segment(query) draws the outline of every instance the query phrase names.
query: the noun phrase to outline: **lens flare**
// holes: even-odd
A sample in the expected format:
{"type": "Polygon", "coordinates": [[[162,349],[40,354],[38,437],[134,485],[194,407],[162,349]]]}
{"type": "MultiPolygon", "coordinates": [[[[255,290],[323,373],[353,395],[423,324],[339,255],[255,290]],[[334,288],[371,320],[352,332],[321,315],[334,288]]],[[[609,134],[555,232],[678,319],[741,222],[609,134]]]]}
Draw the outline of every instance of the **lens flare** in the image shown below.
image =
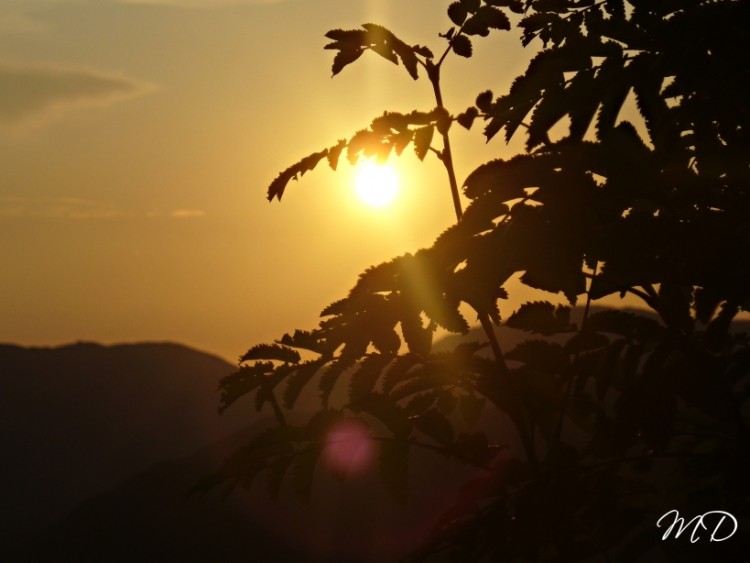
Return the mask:
{"type": "Polygon", "coordinates": [[[373,446],[369,430],[364,423],[354,420],[345,420],[334,425],[328,433],[324,453],[324,457],[330,469],[336,473],[343,475],[360,473],[370,465],[373,457],[373,446]]]}

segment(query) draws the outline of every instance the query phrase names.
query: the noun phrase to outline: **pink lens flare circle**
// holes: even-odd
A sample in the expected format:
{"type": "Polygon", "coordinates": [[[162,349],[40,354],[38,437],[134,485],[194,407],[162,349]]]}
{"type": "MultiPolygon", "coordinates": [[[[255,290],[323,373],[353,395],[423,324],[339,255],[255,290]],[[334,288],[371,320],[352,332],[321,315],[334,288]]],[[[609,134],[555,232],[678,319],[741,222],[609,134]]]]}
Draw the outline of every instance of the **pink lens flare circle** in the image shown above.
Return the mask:
{"type": "Polygon", "coordinates": [[[333,425],[327,434],[324,452],[324,458],[330,469],[338,474],[353,474],[360,473],[369,467],[373,457],[374,450],[369,428],[362,422],[352,419],[339,422],[333,425]]]}

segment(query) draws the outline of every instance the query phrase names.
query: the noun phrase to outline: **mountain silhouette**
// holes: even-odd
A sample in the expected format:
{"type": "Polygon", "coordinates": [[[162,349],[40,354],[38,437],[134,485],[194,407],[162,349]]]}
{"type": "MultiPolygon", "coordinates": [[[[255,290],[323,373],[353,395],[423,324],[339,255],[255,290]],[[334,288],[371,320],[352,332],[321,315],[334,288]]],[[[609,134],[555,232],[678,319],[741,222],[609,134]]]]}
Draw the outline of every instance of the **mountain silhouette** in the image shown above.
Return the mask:
{"type": "Polygon", "coordinates": [[[214,356],[175,344],[157,343],[104,346],[87,342],[52,348],[28,348],[0,344],[0,446],[6,454],[0,472],[4,485],[0,516],[0,559],[17,562],[178,560],[182,561],[339,562],[389,562],[420,544],[430,530],[436,516],[450,504],[468,472],[461,465],[448,463],[442,472],[434,472],[435,453],[414,451],[412,493],[407,506],[390,499],[379,480],[376,466],[341,485],[319,468],[310,505],[299,502],[287,485],[278,503],[265,492],[265,478],[258,478],[249,492],[239,488],[224,500],[219,492],[202,496],[188,493],[201,476],[220,467],[221,461],[269,421],[241,401],[219,417],[216,389],[219,379],[237,368],[214,356]]]}
{"type": "Polygon", "coordinates": [[[3,501],[0,505],[0,541],[44,526],[92,495],[105,491],[124,479],[161,460],[189,453],[238,429],[249,420],[239,412],[218,416],[216,388],[220,377],[232,372],[233,366],[214,356],[171,343],[158,343],[105,346],[89,343],[79,343],[55,348],[24,348],[12,345],[0,345],[0,447],[4,453],[0,476],[4,484],[3,501]]]}

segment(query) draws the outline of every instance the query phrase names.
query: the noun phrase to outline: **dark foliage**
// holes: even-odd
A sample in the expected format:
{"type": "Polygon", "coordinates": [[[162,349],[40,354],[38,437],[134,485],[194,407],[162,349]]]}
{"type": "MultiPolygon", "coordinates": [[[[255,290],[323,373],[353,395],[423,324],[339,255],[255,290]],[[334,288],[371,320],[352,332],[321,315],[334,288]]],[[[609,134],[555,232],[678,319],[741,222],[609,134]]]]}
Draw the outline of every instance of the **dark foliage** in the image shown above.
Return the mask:
{"type": "Polygon", "coordinates": [[[223,407],[253,391],[258,410],[269,402],[280,422],[227,462],[220,479],[239,485],[266,471],[278,488],[285,470],[300,498],[309,496],[315,464],[331,428],[352,416],[365,424],[380,449],[380,473],[387,489],[398,499],[408,494],[409,449],[425,447],[486,470],[486,476],[468,484],[452,508],[437,519],[433,535],[412,561],[427,561],[438,552],[455,561],[634,561],[643,555],[683,561],[741,560],[749,545],[746,529],[723,543],[662,542],[655,522],[662,513],[675,508],[691,516],[707,510],[724,510],[747,520],[750,460],[747,407],[750,361],[747,335],[732,331],[733,318],[750,308],[750,56],[748,7],[739,1],[460,0],[447,7],[453,27],[440,36],[448,43],[440,58],[422,46],[409,46],[381,27],[367,24],[360,30],[330,32],[334,75],[368,49],[405,68],[415,80],[423,68],[435,91],[437,108],[429,112],[385,113],[363,131],[286,169],[270,186],[269,199],[281,197],[288,182],[327,157],[333,168],[344,146],[352,162],[361,154],[384,158],[413,142],[419,159],[432,150],[446,167],[458,220],[432,246],[368,269],[346,297],[325,309],[318,328],[251,349],[240,370],[223,381],[223,407]],[[469,58],[478,38],[514,23],[521,29],[523,45],[540,48],[526,70],[502,95],[482,92],[473,107],[453,117],[442,105],[440,65],[450,52],[469,58]],[[462,188],[471,204],[462,212],[447,133],[453,120],[466,128],[483,119],[485,137],[526,135],[526,153],[485,163],[468,175],[462,188]],[[506,324],[535,333],[532,339],[503,354],[490,322],[502,322],[497,300],[509,298],[503,284],[517,272],[526,286],[562,296],[572,305],[584,298],[583,316],[573,321],[570,308],[540,301],[519,306],[506,324]],[[464,343],[445,353],[431,350],[436,326],[458,334],[470,329],[460,305],[474,309],[488,338],[484,345],[464,343]],[[305,425],[288,425],[276,395],[290,408],[303,387],[315,379],[321,388],[322,410],[305,425]],[[590,313],[590,301],[612,294],[637,296],[659,319],[613,310],[590,313]],[[511,420],[518,434],[499,444],[474,425],[502,416],[511,420]],[[622,108],[630,96],[635,102],[638,124],[627,121],[622,108]],[[344,375],[350,382],[348,393],[335,393],[344,375]],[[295,355],[294,348],[307,350],[306,360],[295,355]]]}

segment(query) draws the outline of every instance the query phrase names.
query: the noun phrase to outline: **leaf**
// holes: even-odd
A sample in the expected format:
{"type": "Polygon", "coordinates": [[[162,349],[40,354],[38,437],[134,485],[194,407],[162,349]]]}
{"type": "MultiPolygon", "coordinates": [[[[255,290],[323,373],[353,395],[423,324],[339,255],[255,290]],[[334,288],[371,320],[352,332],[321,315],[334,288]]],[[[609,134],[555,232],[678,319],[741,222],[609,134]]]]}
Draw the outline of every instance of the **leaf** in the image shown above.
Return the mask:
{"type": "Polygon", "coordinates": [[[338,144],[328,149],[327,157],[330,168],[335,171],[337,168],[339,158],[342,151],[346,146],[346,139],[338,140],[338,144]]]}
{"type": "Polygon", "coordinates": [[[553,304],[546,302],[528,302],[520,307],[506,322],[507,326],[533,332],[540,333],[547,336],[558,333],[565,332],[569,332],[575,328],[569,323],[570,307],[558,306],[556,310],[553,304]]]}
{"type": "Polygon", "coordinates": [[[418,78],[418,61],[414,49],[401,41],[396,41],[393,46],[394,50],[401,60],[410,76],[416,81],[418,78]]]}
{"type": "Polygon", "coordinates": [[[308,504],[311,497],[312,487],[316,465],[321,453],[321,449],[319,445],[312,445],[297,456],[291,469],[293,490],[298,498],[303,502],[308,504]]]}
{"type": "Polygon", "coordinates": [[[467,35],[477,35],[483,37],[489,36],[489,27],[486,21],[481,17],[479,13],[476,13],[466,21],[462,27],[462,32],[467,35]]]}
{"type": "Polygon", "coordinates": [[[420,357],[413,353],[409,353],[401,356],[398,356],[386,370],[383,376],[383,392],[389,394],[396,385],[406,380],[419,374],[419,370],[415,370],[416,367],[422,365],[423,361],[420,357]]]}
{"type": "Polygon", "coordinates": [[[459,411],[468,428],[473,428],[479,421],[481,417],[482,411],[487,402],[485,398],[477,396],[474,392],[469,392],[459,397],[459,411]]]}
{"type": "Polygon", "coordinates": [[[287,379],[287,384],[283,396],[283,403],[285,408],[289,409],[293,408],[301,392],[325,362],[322,360],[313,360],[301,364],[287,379]]]}
{"type": "Polygon", "coordinates": [[[478,109],[483,112],[487,113],[492,110],[493,95],[492,91],[488,90],[479,94],[476,99],[475,104],[478,109]]]}
{"type": "Polygon", "coordinates": [[[581,141],[588,130],[599,105],[599,101],[596,90],[598,85],[594,78],[594,70],[580,70],[570,82],[565,91],[568,102],[568,108],[570,119],[569,138],[581,141]]]}
{"type": "Polygon", "coordinates": [[[261,344],[252,347],[239,359],[240,363],[246,362],[252,360],[277,360],[292,363],[296,363],[300,361],[300,355],[294,350],[285,346],[277,344],[261,344]]]}
{"type": "Polygon", "coordinates": [[[392,361],[392,357],[380,354],[370,354],[359,364],[359,368],[352,374],[349,390],[349,401],[355,403],[362,398],[372,392],[382,372],[392,361]]]}
{"type": "Polygon", "coordinates": [[[340,376],[355,363],[355,359],[345,358],[340,358],[329,364],[326,370],[321,377],[319,383],[319,389],[322,405],[327,408],[329,398],[340,376]]]}
{"type": "Polygon", "coordinates": [[[407,501],[409,489],[409,443],[405,440],[383,440],[380,446],[380,455],[379,474],[384,485],[392,497],[397,501],[403,504],[407,501]]]}
{"type": "Polygon", "coordinates": [[[423,161],[430,147],[435,128],[432,124],[428,126],[416,129],[414,136],[414,145],[416,156],[423,161]]]}
{"type": "Polygon", "coordinates": [[[320,160],[328,155],[328,149],[311,154],[281,172],[274,180],[268,188],[267,199],[271,202],[275,197],[280,201],[287,185],[292,180],[296,180],[306,172],[314,169],[320,160]]]}
{"type": "Polygon", "coordinates": [[[591,314],[586,321],[586,329],[596,331],[614,334],[624,337],[629,342],[648,342],[664,331],[664,327],[660,323],[653,319],[640,315],[618,310],[606,310],[591,314]]]}
{"type": "Polygon", "coordinates": [[[434,58],[434,55],[430,49],[425,46],[417,45],[416,45],[412,47],[412,48],[415,53],[422,56],[426,58],[434,58]]]}
{"type": "Polygon", "coordinates": [[[418,394],[411,398],[403,408],[405,414],[410,417],[422,414],[433,406],[437,399],[437,394],[434,392],[428,392],[426,393],[418,394]]]}
{"type": "Polygon", "coordinates": [[[362,411],[371,415],[377,419],[396,437],[407,437],[410,433],[412,424],[405,416],[400,406],[393,400],[389,397],[380,393],[372,392],[358,398],[357,401],[351,404],[352,410],[362,411]]]}
{"type": "Polygon", "coordinates": [[[461,26],[468,16],[468,12],[465,6],[461,2],[457,1],[449,5],[447,13],[452,22],[457,26],[461,26]]]}
{"type": "Polygon", "coordinates": [[[609,345],[609,339],[603,334],[591,330],[587,329],[576,334],[565,344],[565,350],[569,353],[581,353],[581,352],[605,347],[609,345]]]}
{"type": "Polygon", "coordinates": [[[440,412],[445,415],[449,415],[454,412],[458,404],[458,400],[451,389],[445,389],[438,393],[437,407],[440,412]]]}
{"type": "Polygon", "coordinates": [[[482,432],[475,432],[470,434],[461,432],[452,448],[455,453],[463,459],[470,460],[478,467],[486,467],[498,453],[500,449],[506,448],[491,447],[488,442],[486,435],[482,432]]]}
{"type": "Polygon", "coordinates": [[[445,445],[453,442],[454,438],[453,427],[444,415],[438,409],[432,408],[412,419],[414,426],[423,433],[439,443],[445,445]]]}
{"type": "Polygon", "coordinates": [[[489,28],[501,30],[510,30],[511,26],[508,17],[500,10],[494,7],[486,5],[479,8],[479,9],[474,17],[480,18],[489,28]]]}
{"type": "Polygon", "coordinates": [[[419,311],[413,310],[405,310],[401,319],[401,331],[405,341],[411,353],[423,356],[427,355],[431,350],[433,331],[428,328],[424,328],[419,311]]]}
{"type": "Polygon", "coordinates": [[[460,0],[460,2],[465,8],[468,12],[473,13],[477,11],[480,6],[480,0],[460,0]]]}
{"type": "Polygon", "coordinates": [[[461,114],[457,116],[456,121],[461,125],[468,130],[471,129],[473,123],[478,114],[477,108],[472,106],[465,111],[461,114]]]}
{"type": "Polygon", "coordinates": [[[528,368],[538,371],[550,374],[560,374],[564,371],[568,364],[568,356],[565,352],[560,344],[544,340],[528,340],[519,344],[513,349],[505,354],[505,357],[510,360],[522,361],[528,368]]]}
{"type": "Polygon", "coordinates": [[[289,455],[271,464],[268,469],[267,478],[267,486],[269,494],[275,501],[279,500],[280,491],[283,480],[289,468],[295,460],[295,456],[289,455]]]}
{"type": "Polygon", "coordinates": [[[341,72],[344,68],[359,58],[365,50],[361,48],[347,48],[339,51],[334,57],[332,68],[332,76],[334,76],[341,72]]]}
{"type": "Polygon", "coordinates": [[[454,52],[458,55],[467,58],[471,58],[473,50],[471,42],[469,38],[463,35],[458,35],[453,38],[451,42],[451,46],[454,52]]]}

